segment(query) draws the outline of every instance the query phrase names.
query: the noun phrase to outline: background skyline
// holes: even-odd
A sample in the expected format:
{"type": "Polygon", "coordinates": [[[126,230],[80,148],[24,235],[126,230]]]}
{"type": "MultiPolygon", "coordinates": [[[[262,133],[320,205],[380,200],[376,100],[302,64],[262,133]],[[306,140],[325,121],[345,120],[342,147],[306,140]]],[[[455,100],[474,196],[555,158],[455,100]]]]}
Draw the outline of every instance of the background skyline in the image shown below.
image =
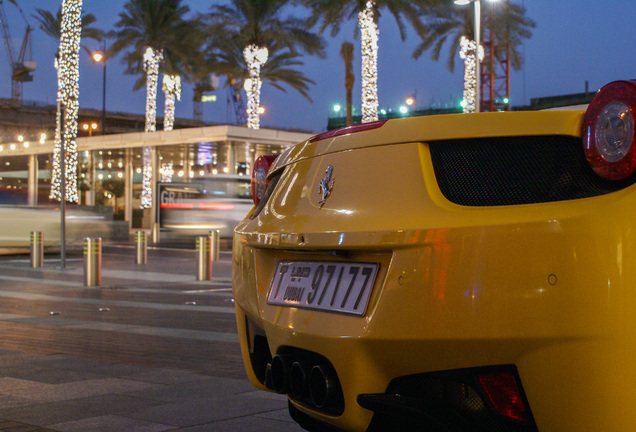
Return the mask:
{"type": "MultiPolygon", "coordinates": [[[[633,71],[633,52],[636,45],[633,22],[636,17],[636,2],[629,0],[594,1],[510,0],[527,8],[526,15],[537,23],[532,38],[526,40],[520,50],[526,58],[521,71],[511,71],[511,102],[513,106],[528,105],[531,98],[584,92],[586,80],[592,92],[607,83],[619,79],[635,78],[633,71]]],[[[431,60],[429,51],[416,60],[410,57],[420,38],[409,29],[405,43],[400,40],[396,23],[390,14],[384,13],[380,21],[378,68],[378,83],[380,108],[397,110],[407,97],[416,94],[418,108],[427,108],[433,104],[451,106],[461,99],[463,84],[463,63],[456,54],[456,70],[452,74],[446,69],[447,48],[438,62],[431,60]]],[[[328,31],[323,35],[328,46],[327,58],[306,57],[301,71],[316,83],[308,89],[313,104],[291,88],[285,93],[264,82],[261,101],[267,112],[261,117],[261,127],[293,128],[318,132],[326,130],[327,120],[335,103],[345,105],[344,66],[339,54],[341,43],[346,40],[354,43],[354,64],[355,82],[353,98],[355,108],[360,106],[360,65],[359,38],[353,39],[355,22],[344,24],[338,36],[331,38],[328,31]]],[[[56,80],[53,59],[59,45],[39,29],[39,22],[33,17],[38,7],[55,13],[62,0],[18,0],[26,21],[14,5],[4,2],[15,53],[19,50],[27,22],[32,26],[32,57],[38,64],[33,83],[24,83],[24,100],[55,104],[56,80]]],[[[143,115],[145,107],[145,87],[133,93],[133,86],[137,76],[125,75],[120,55],[107,62],[106,110],[143,115]]],[[[80,54],[80,108],[102,109],[102,64],[94,64],[83,49],[80,54]]],[[[83,11],[97,16],[95,27],[108,31],[113,29],[126,0],[83,0],[83,11]]],[[[222,86],[213,93],[218,101],[203,103],[203,121],[211,123],[234,122],[233,107],[228,104],[228,89],[222,86]]],[[[6,50],[4,46],[0,58],[0,97],[9,98],[11,93],[10,71],[6,50]]],[[[176,118],[192,118],[192,84],[185,84],[176,109],[176,118]]],[[[228,1],[184,0],[193,12],[208,12],[211,5],[228,1]]],[[[158,117],[163,115],[163,94],[159,91],[157,103],[158,117]]],[[[92,49],[101,48],[99,43],[85,39],[85,44],[92,49]]]]}

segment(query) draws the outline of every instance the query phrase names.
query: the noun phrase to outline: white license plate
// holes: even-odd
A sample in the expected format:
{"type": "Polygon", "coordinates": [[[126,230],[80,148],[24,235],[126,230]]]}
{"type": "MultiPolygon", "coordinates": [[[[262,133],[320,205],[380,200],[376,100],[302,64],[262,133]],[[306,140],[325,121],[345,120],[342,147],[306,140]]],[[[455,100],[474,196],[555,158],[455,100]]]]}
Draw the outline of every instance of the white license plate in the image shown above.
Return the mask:
{"type": "Polygon", "coordinates": [[[267,298],[268,304],[345,313],[361,316],[365,313],[379,267],[379,263],[322,261],[290,261],[280,261],[267,298]]]}

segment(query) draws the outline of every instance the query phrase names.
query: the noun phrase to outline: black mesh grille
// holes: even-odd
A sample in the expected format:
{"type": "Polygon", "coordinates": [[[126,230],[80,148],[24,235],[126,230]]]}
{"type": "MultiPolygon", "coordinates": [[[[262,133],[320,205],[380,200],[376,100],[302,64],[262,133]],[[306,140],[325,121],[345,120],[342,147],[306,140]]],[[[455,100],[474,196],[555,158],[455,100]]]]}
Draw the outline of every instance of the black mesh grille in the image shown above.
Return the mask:
{"type": "Polygon", "coordinates": [[[565,136],[532,136],[528,137],[505,137],[431,142],[429,146],[436,178],[441,191],[448,200],[457,204],[469,206],[494,206],[552,202],[597,196],[619,190],[633,183],[633,178],[620,182],[611,182],[603,180],[594,173],[585,159],[580,138],[565,136]]]}

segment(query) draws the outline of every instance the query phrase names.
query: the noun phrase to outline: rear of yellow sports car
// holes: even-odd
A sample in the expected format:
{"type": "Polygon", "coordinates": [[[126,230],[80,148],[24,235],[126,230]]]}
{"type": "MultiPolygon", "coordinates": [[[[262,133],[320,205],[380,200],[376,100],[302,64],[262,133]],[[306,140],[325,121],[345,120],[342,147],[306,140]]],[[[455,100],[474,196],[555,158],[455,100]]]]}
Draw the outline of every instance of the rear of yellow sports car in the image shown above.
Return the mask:
{"type": "Polygon", "coordinates": [[[241,348],[249,379],[256,387],[289,394],[291,416],[308,430],[380,431],[389,430],[540,432],[587,431],[633,432],[636,427],[636,259],[636,190],[629,167],[600,167],[594,157],[610,159],[614,149],[632,158],[635,147],[622,148],[630,131],[626,110],[604,101],[590,121],[584,112],[523,112],[421,117],[374,123],[318,136],[289,150],[274,162],[266,176],[261,171],[262,200],[236,228],[233,247],[233,284],[241,348]]]}

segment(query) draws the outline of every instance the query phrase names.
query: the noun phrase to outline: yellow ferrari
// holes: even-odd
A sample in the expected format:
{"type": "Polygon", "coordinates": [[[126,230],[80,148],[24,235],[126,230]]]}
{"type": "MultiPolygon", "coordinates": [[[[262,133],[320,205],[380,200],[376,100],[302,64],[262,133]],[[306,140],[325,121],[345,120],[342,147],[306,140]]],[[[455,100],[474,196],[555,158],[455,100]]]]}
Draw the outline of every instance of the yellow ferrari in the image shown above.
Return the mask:
{"type": "Polygon", "coordinates": [[[255,206],[235,230],[233,245],[233,289],[242,353],[248,378],[256,387],[288,395],[290,415],[304,428],[311,431],[584,432],[632,432],[636,430],[636,148],[635,137],[636,81],[618,81],[601,88],[587,110],[460,114],[379,121],[328,132],[302,142],[277,158],[263,155],[254,165],[252,183],[255,206]]]}

